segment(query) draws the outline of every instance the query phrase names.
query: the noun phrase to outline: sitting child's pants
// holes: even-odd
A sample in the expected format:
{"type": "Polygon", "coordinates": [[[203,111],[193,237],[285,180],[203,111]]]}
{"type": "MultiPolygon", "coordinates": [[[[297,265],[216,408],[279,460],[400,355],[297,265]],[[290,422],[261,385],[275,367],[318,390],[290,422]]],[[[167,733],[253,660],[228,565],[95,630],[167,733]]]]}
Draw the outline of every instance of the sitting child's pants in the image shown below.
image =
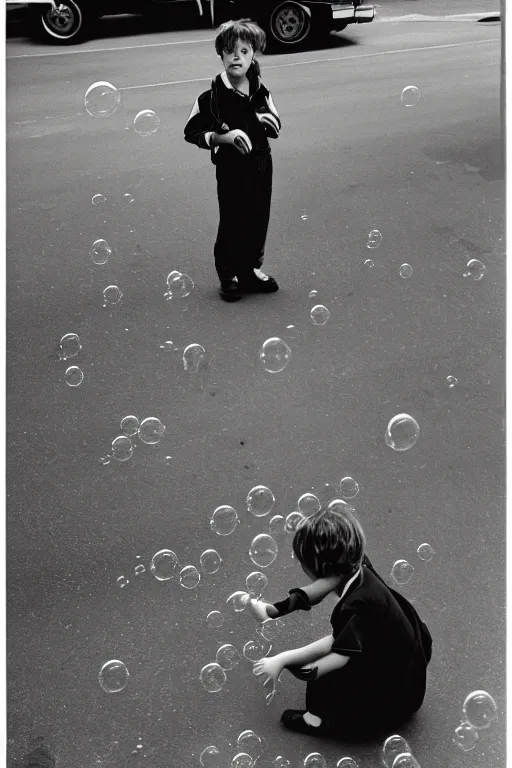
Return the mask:
{"type": "Polygon", "coordinates": [[[214,250],[215,264],[219,279],[238,277],[239,282],[247,277],[254,277],[253,270],[262,267],[271,206],[273,165],[271,153],[242,156],[228,161],[224,159],[216,165],[216,172],[220,219],[214,250]]]}

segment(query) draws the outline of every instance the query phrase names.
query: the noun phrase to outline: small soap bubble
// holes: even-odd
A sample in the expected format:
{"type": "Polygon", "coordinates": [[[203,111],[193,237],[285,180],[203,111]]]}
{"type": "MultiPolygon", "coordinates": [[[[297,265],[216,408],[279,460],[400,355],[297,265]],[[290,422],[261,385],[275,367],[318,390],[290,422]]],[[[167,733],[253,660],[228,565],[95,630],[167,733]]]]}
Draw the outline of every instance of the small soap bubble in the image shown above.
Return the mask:
{"type": "Polygon", "coordinates": [[[419,764],[413,755],[409,752],[398,755],[392,764],[392,768],[420,768],[419,764]]]}
{"type": "Polygon", "coordinates": [[[90,255],[93,262],[97,265],[104,265],[112,254],[112,249],[105,239],[97,239],[93,244],[90,251],[90,255]]]}
{"type": "Polygon", "coordinates": [[[162,581],[166,581],[170,579],[174,576],[178,563],[177,555],[171,550],[166,549],[162,549],[153,556],[150,566],[150,571],[157,580],[162,581]]]}
{"type": "Polygon", "coordinates": [[[370,270],[374,268],[375,265],[373,260],[371,259],[366,259],[363,264],[363,266],[370,270]]]}
{"type": "Polygon", "coordinates": [[[287,533],[294,533],[305,518],[305,517],[301,512],[297,511],[293,511],[286,516],[284,528],[287,533]]]}
{"type": "Polygon", "coordinates": [[[358,764],[353,758],[349,757],[343,757],[337,762],[336,767],[337,768],[359,768],[358,764]]]}
{"type": "Polygon", "coordinates": [[[463,714],[467,722],[476,729],[484,729],[489,727],[492,720],[497,718],[497,704],[489,693],[482,690],[476,690],[468,695],[465,700],[463,706],[463,714]]]}
{"type": "Polygon", "coordinates": [[[214,610],[208,613],[207,617],[207,622],[210,627],[214,628],[218,628],[222,626],[224,622],[224,619],[222,615],[219,611],[214,610]]]}
{"type": "Polygon", "coordinates": [[[271,535],[276,535],[284,531],[285,519],[282,515],[274,515],[269,522],[269,530],[271,535]]]}
{"type": "Polygon", "coordinates": [[[83,371],[79,367],[75,366],[71,366],[66,369],[65,375],[65,380],[68,385],[72,387],[77,387],[82,383],[84,376],[83,371]]]}
{"type": "Polygon", "coordinates": [[[260,756],[263,749],[263,740],[252,730],[248,729],[240,733],[237,739],[237,747],[241,752],[245,752],[256,758],[260,756]]]}
{"type": "Polygon", "coordinates": [[[59,360],[67,360],[76,356],[77,356],[82,348],[78,335],[74,333],[67,333],[61,339],[59,345],[59,360]]]}
{"type": "Polygon", "coordinates": [[[382,233],[378,230],[374,229],[369,232],[367,240],[367,248],[372,249],[376,249],[381,245],[382,241],[382,233]]]}
{"type": "Polygon", "coordinates": [[[194,282],[187,274],[175,271],[172,271],[167,278],[167,285],[172,297],[173,296],[181,298],[187,297],[190,294],[194,287],[194,282]]]}
{"type": "Polygon", "coordinates": [[[252,757],[247,753],[241,752],[233,757],[231,764],[232,768],[252,768],[253,763],[254,761],[252,757]]]}
{"type": "Polygon", "coordinates": [[[101,668],[98,677],[99,683],[102,689],[108,693],[117,693],[124,689],[128,681],[129,675],[128,669],[122,661],[116,660],[112,660],[105,663],[101,668]]]}
{"type": "Polygon", "coordinates": [[[260,359],[266,371],[272,373],[277,373],[283,371],[290,361],[291,357],[291,349],[283,340],[277,337],[272,337],[265,341],[260,352],[260,359]]]}
{"type": "Polygon", "coordinates": [[[188,565],[183,568],[180,572],[179,578],[181,586],[187,589],[193,589],[199,584],[200,580],[200,574],[196,567],[192,565],[188,565]]]}
{"type": "Polygon", "coordinates": [[[211,574],[216,573],[219,569],[222,562],[222,559],[219,553],[214,549],[208,549],[203,552],[200,557],[200,564],[202,569],[204,573],[211,574]]]}
{"type": "Polygon", "coordinates": [[[312,299],[317,297],[318,295],[318,291],[315,289],[314,289],[310,291],[308,295],[308,298],[312,299]]]}
{"type": "Polygon", "coordinates": [[[320,501],[317,496],[311,493],[304,493],[299,497],[297,505],[300,512],[306,517],[311,515],[317,512],[321,509],[321,505],[320,501]]]}
{"type": "Polygon", "coordinates": [[[226,600],[226,603],[231,605],[235,612],[240,612],[244,610],[248,602],[249,602],[250,596],[247,592],[241,591],[236,591],[229,596],[226,600]]]}
{"type": "Polygon", "coordinates": [[[401,97],[401,101],[406,107],[410,107],[416,105],[420,98],[420,93],[419,89],[415,86],[410,85],[406,87],[402,90],[401,97]]]}
{"type": "Polygon", "coordinates": [[[106,202],[106,197],[102,194],[99,193],[92,196],[92,204],[96,206],[100,205],[106,202]]]}
{"type": "Polygon", "coordinates": [[[310,316],[312,321],[314,325],[324,325],[328,320],[330,316],[329,310],[323,305],[315,305],[310,312],[310,316]]]}
{"type": "Polygon", "coordinates": [[[406,560],[399,560],[394,563],[391,572],[391,576],[397,584],[403,585],[407,584],[410,580],[415,570],[413,566],[406,560]]]}
{"type": "Polygon", "coordinates": [[[121,588],[124,588],[128,583],[129,585],[129,580],[123,575],[119,576],[116,580],[117,585],[121,588]]]}
{"type": "Polygon", "coordinates": [[[198,372],[205,355],[205,349],[199,344],[194,343],[187,346],[183,353],[183,363],[185,371],[194,372],[198,372]]]}
{"type": "Polygon", "coordinates": [[[270,513],[275,503],[275,496],[269,488],[263,485],[259,485],[254,487],[250,490],[246,499],[247,507],[248,511],[252,513],[256,517],[260,517],[265,516],[270,513]]]}
{"type": "Polygon", "coordinates": [[[165,427],[161,421],[155,417],[148,417],[141,422],[138,431],[139,438],[146,444],[157,444],[163,436],[165,431],[165,427]]]}
{"type": "Polygon", "coordinates": [[[103,291],[103,295],[104,299],[106,305],[114,306],[123,298],[123,294],[119,287],[115,285],[111,285],[106,287],[103,291]]]}
{"type": "Polygon", "coordinates": [[[453,740],[456,745],[464,752],[469,751],[475,747],[479,737],[478,730],[468,722],[462,722],[455,730],[453,740]]]}
{"type": "Polygon", "coordinates": [[[275,619],[269,619],[261,623],[256,630],[262,637],[269,641],[274,640],[278,635],[284,629],[285,625],[281,618],[275,619]]]}
{"type": "Polygon", "coordinates": [[[246,588],[251,598],[260,599],[264,591],[268,585],[268,579],[266,575],[258,571],[256,571],[249,574],[246,578],[246,588]]]}
{"type": "Polygon", "coordinates": [[[343,478],[340,482],[340,492],[341,496],[345,499],[351,499],[355,497],[359,492],[359,485],[352,477],[348,476],[343,478]]]}
{"type": "Polygon", "coordinates": [[[218,663],[209,663],[202,668],[200,674],[200,680],[203,686],[208,692],[213,693],[220,692],[227,680],[225,672],[218,663]]]}
{"type": "Polygon", "coordinates": [[[131,440],[126,435],[122,435],[115,438],[112,443],[112,458],[123,463],[132,457],[134,448],[131,440]]]}
{"type": "Polygon", "coordinates": [[[222,756],[219,749],[216,746],[212,745],[205,748],[201,753],[199,759],[200,763],[203,768],[222,768],[223,764],[222,756]]]}
{"type": "Polygon", "coordinates": [[[388,446],[396,451],[405,451],[414,446],[418,439],[420,431],[420,428],[416,420],[411,416],[404,413],[400,413],[393,417],[388,424],[385,435],[385,441],[388,446]]]}
{"type": "Polygon", "coordinates": [[[126,436],[131,437],[136,435],[139,429],[139,421],[137,417],[132,415],[128,415],[121,420],[120,425],[121,430],[126,436]]]}
{"type": "Polygon", "coordinates": [[[278,756],[272,761],[273,768],[291,768],[291,764],[289,760],[282,756],[278,756]]]}
{"type": "Polygon", "coordinates": [[[147,109],[141,111],[135,116],[133,125],[135,131],[138,135],[146,137],[156,132],[160,124],[160,119],[156,113],[153,110],[147,109]]]}
{"type": "Polygon", "coordinates": [[[411,277],[413,273],[413,269],[411,265],[407,263],[405,263],[400,266],[399,273],[401,278],[407,279],[411,277]]]}
{"type": "Polygon", "coordinates": [[[134,202],[135,201],[133,195],[129,192],[125,193],[124,192],[123,198],[124,202],[129,204],[134,202]]]}
{"type": "Polygon", "coordinates": [[[458,382],[458,380],[455,376],[449,375],[446,380],[449,388],[454,388],[458,382]]]}
{"type": "Polygon", "coordinates": [[[356,513],[354,507],[348,504],[345,500],[336,498],[330,501],[326,510],[334,512],[351,512],[352,514],[356,513]]]}
{"type": "Polygon", "coordinates": [[[269,653],[272,648],[271,644],[268,640],[262,639],[264,640],[251,640],[246,643],[243,648],[243,655],[250,661],[255,662],[264,657],[269,653]]]}
{"type": "Polygon", "coordinates": [[[463,277],[472,277],[476,282],[482,279],[486,271],[486,267],[480,260],[472,259],[467,263],[466,270],[463,274],[463,277]]]}
{"type": "Polygon", "coordinates": [[[211,530],[219,535],[223,536],[230,535],[235,529],[240,522],[236,510],[232,507],[228,505],[223,505],[216,508],[210,521],[211,530]]]}
{"type": "Polygon", "coordinates": [[[308,214],[306,213],[302,213],[301,216],[301,220],[303,221],[307,221],[308,217],[308,214]]]}
{"type": "Polygon", "coordinates": [[[216,661],[222,669],[227,671],[232,669],[240,662],[240,655],[237,649],[232,644],[224,644],[217,650],[216,657],[216,661]]]}
{"type": "Polygon", "coordinates": [[[89,115],[96,118],[107,118],[113,115],[121,103],[121,94],[114,85],[106,81],[98,81],[89,86],[85,94],[84,101],[85,108],[89,115]]]}
{"type": "Polygon", "coordinates": [[[112,456],[108,454],[105,456],[100,458],[100,461],[103,466],[105,466],[109,464],[111,460],[112,456]]]}
{"type": "Polygon", "coordinates": [[[273,563],[277,556],[278,552],[278,546],[274,539],[269,534],[259,534],[252,540],[249,550],[249,555],[253,563],[260,567],[267,567],[273,563]]]}
{"type": "Polygon", "coordinates": [[[384,742],[382,749],[382,759],[387,768],[392,768],[394,760],[399,754],[410,753],[410,748],[406,740],[402,736],[395,734],[388,737],[384,742]]]}
{"type": "Polygon", "coordinates": [[[135,575],[140,575],[145,572],[145,567],[143,564],[139,564],[134,568],[135,575]]]}
{"type": "Polygon", "coordinates": [[[427,562],[431,560],[435,553],[432,547],[428,543],[424,543],[419,545],[417,549],[417,553],[420,559],[427,562]]]}
{"type": "Polygon", "coordinates": [[[160,345],[160,349],[164,349],[170,351],[174,351],[176,348],[174,342],[171,340],[170,340],[163,342],[165,343],[160,345]]]}
{"type": "Polygon", "coordinates": [[[321,754],[317,752],[313,752],[308,755],[304,760],[303,764],[304,768],[326,768],[326,760],[321,754]]]}

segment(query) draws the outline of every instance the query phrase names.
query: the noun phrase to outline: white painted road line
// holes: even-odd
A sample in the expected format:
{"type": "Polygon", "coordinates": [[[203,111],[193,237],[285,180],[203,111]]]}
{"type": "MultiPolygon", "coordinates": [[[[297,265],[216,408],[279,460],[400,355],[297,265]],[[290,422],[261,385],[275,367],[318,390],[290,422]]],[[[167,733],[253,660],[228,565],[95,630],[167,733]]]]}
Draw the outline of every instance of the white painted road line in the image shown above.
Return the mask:
{"type": "MultiPolygon", "coordinates": [[[[446,49],[455,48],[465,46],[501,42],[499,37],[484,40],[468,41],[457,43],[399,49],[362,54],[356,54],[347,56],[317,59],[313,60],[304,60],[286,64],[270,65],[265,65],[265,71],[304,65],[335,62],[340,61],[399,54],[420,51],[446,49]]],[[[204,82],[212,81],[213,77],[207,77],[147,84],[130,86],[119,87],[118,90],[125,91],[168,86],[191,83],[204,82]]]]}
{"type": "Polygon", "coordinates": [[[462,14],[446,15],[408,14],[399,16],[387,17],[381,17],[376,14],[375,21],[382,22],[389,22],[416,21],[420,22],[429,21],[474,21],[475,19],[493,17],[499,17],[499,11],[493,12],[486,11],[478,13],[472,12],[473,13],[462,14]]]}

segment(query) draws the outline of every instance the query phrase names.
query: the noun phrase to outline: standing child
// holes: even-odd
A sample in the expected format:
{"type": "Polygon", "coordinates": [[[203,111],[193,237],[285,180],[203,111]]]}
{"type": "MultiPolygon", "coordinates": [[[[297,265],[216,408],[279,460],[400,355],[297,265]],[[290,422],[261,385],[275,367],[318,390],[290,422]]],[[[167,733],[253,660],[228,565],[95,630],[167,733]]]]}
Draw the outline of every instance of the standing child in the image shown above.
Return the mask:
{"type": "Polygon", "coordinates": [[[228,301],[237,301],[244,292],[274,292],[278,290],[278,282],[261,271],[270,214],[273,170],[271,152],[268,138],[278,138],[281,126],[281,122],[269,91],[260,80],[260,68],[254,54],[264,51],[266,39],[264,31],[249,19],[227,22],[220,27],[215,40],[215,48],[223,63],[225,70],[212,81],[210,89],[200,94],[193,107],[185,127],[185,140],[203,149],[210,149],[212,162],[216,167],[216,173],[220,220],[214,250],[215,265],[221,285],[221,297],[228,301]]]}
{"type": "Polygon", "coordinates": [[[290,590],[290,598],[273,605],[254,600],[249,603],[252,612],[259,621],[284,615],[298,609],[308,610],[331,591],[340,596],[331,616],[332,633],[309,645],[262,659],[254,664],[254,674],[266,674],[275,685],[285,667],[300,679],[307,681],[306,710],[285,710],[281,718],[282,725],[298,732],[317,735],[331,734],[346,738],[368,738],[395,727],[410,717],[422,704],[426,688],[426,670],[431,657],[432,639],[427,628],[407,599],[391,588],[377,575],[365,553],[365,536],[359,523],[351,512],[322,510],[303,521],[293,537],[293,550],[305,573],[314,583],[307,588],[290,590]]]}

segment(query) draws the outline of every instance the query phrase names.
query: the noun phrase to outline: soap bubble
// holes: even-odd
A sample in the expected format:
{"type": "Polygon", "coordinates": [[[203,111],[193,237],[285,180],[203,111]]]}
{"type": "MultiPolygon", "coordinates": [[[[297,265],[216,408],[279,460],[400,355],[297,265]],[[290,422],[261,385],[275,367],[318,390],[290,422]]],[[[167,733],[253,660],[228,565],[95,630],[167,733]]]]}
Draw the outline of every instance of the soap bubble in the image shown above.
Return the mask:
{"type": "Polygon", "coordinates": [[[131,437],[136,435],[139,429],[139,421],[137,417],[132,415],[128,415],[121,420],[120,425],[121,430],[126,436],[131,437]]]}
{"type": "Polygon", "coordinates": [[[407,263],[403,263],[400,267],[399,271],[400,277],[406,279],[411,277],[413,273],[413,269],[411,265],[407,263]]]}
{"type": "Polygon", "coordinates": [[[453,741],[463,752],[469,751],[475,747],[479,737],[478,730],[469,723],[467,722],[462,722],[455,730],[453,741]]]}
{"type": "Polygon", "coordinates": [[[465,700],[463,706],[463,714],[467,722],[475,728],[480,729],[488,728],[492,720],[497,718],[497,707],[496,703],[490,694],[482,690],[476,690],[468,695],[465,700]]]}
{"type": "Polygon", "coordinates": [[[240,655],[237,649],[232,644],[224,644],[217,650],[216,657],[216,661],[222,669],[227,671],[232,669],[240,662],[240,655]]]}
{"type": "Polygon", "coordinates": [[[258,640],[250,640],[243,646],[243,655],[250,661],[255,662],[264,657],[269,653],[272,648],[270,641],[258,640]]]}
{"type": "Polygon", "coordinates": [[[248,511],[252,513],[255,517],[261,517],[269,514],[273,507],[275,502],[275,497],[271,490],[267,487],[263,485],[258,485],[250,490],[246,500],[248,511]]]}
{"type": "Polygon", "coordinates": [[[161,439],[165,431],[165,427],[159,419],[155,417],[148,417],[141,422],[138,431],[139,438],[146,444],[157,444],[161,439]]]}
{"type": "Polygon", "coordinates": [[[256,571],[249,574],[246,578],[246,588],[251,598],[260,599],[264,591],[268,585],[268,579],[266,575],[260,572],[256,571]]]}
{"type": "Polygon", "coordinates": [[[215,663],[209,663],[202,668],[200,674],[200,680],[204,688],[211,693],[219,692],[226,682],[227,678],[225,672],[219,664],[215,663]]]}
{"type": "Polygon", "coordinates": [[[242,752],[233,757],[231,764],[232,768],[251,768],[254,762],[251,756],[246,753],[242,752]]]}
{"type": "Polygon", "coordinates": [[[219,749],[216,746],[212,745],[205,748],[201,753],[199,759],[200,763],[203,768],[222,768],[223,764],[223,760],[219,749]]]}
{"type": "Polygon", "coordinates": [[[105,239],[97,239],[93,244],[90,251],[90,255],[93,262],[97,265],[104,265],[112,254],[112,249],[105,239]]]}
{"type": "Polygon", "coordinates": [[[166,581],[170,579],[174,576],[178,563],[178,559],[175,553],[172,550],[164,549],[156,553],[153,557],[150,565],[150,569],[155,578],[160,581],[166,581]]]}
{"type": "Polygon", "coordinates": [[[285,519],[282,515],[274,515],[269,522],[269,530],[271,535],[275,535],[284,531],[285,519]]]}
{"type": "Polygon", "coordinates": [[[183,353],[183,363],[185,371],[198,372],[200,366],[205,356],[205,349],[199,344],[194,343],[187,346],[183,353]]]}
{"type": "Polygon", "coordinates": [[[359,768],[358,764],[353,758],[349,757],[343,757],[337,762],[336,767],[337,768],[359,768]]]}
{"type": "Polygon", "coordinates": [[[363,264],[367,269],[373,269],[375,265],[373,260],[371,259],[366,259],[363,264]]]}
{"type": "Polygon", "coordinates": [[[278,635],[284,629],[285,625],[281,618],[271,619],[270,618],[260,624],[255,630],[264,638],[269,641],[275,639],[278,635]]]}
{"type": "Polygon", "coordinates": [[[307,517],[321,510],[321,505],[320,501],[317,496],[311,493],[305,493],[300,496],[297,503],[298,509],[303,515],[307,517]]]}
{"type": "Polygon", "coordinates": [[[219,535],[224,536],[231,534],[235,529],[239,523],[239,519],[235,509],[228,505],[223,505],[216,508],[210,521],[210,526],[212,530],[219,535]]]}
{"type": "Polygon", "coordinates": [[[240,612],[244,610],[251,596],[247,593],[242,591],[236,591],[229,596],[226,600],[227,604],[231,603],[231,605],[235,612],[240,612]]]}
{"type": "Polygon", "coordinates": [[[407,86],[402,90],[401,97],[401,101],[406,107],[410,107],[416,105],[420,98],[420,93],[419,89],[415,86],[407,86]]]}
{"type": "Polygon", "coordinates": [[[135,200],[133,196],[130,192],[128,192],[124,194],[123,197],[124,202],[129,204],[134,202],[135,200]]]}
{"type": "Polygon", "coordinates": [[[446,380],[448,384],[449,388],[454,388],[458,382],[458,379],[455,377],[451,375],[449,375],[446,380]]]}
{"type": "Polygon", "coordinates": [[[133,450],[134,450],[132,442],[125,434],[114,439],[112,443],[112,457],[118,461],[123,462],[128,460],[133,454],[133,450]]]}
{"type": "Polygon", "coordinates": [[[273,337],[265,341],[260,352],[260,359],[266,371],[272,373],[277,373],[283,371],[290,361],[291,357],[291,349],[281,338],[273,337]]]}
{"type": "Polygon", "coordinates": [[[177,271],[172,271],[167,278],[167,284],[171,297],[176,296],[180,298],[183,298],[189,295],[194,287],[194,282],[188,275],[177,271]]]}
{"type": "Polygon", "coordinates": [[[122,661],[116,660],[110,660],[101,667],[98,677],[99,683],[102,689],[108,693],[117,693],[124,689],[128,681],[129,675],[128,669],[122,661]]]}
{"type": "Polygon", "coordinates": [[[400,413],[393,417],[388,424],[385,435],[385,443],[396,451],[405,451],[414,446],[418,439],[420,431],[417,421],[411,416],[404,413],[400,413]]]}
{"type": "Polygon", "coordinates": [[[160,124],[160,119],[153,110],[148,109],[140,111],[135,117],[133,125],[135,131],[138,135],[146,137],[156,132],[160,124]]]}
{"type": "Polygon", "coordinates": [[[273,767],[274,768],[290,768],[291,766],[290,761],[285,758],[286,757],[281,756],[277,756],[272,763],[273,767]]]}
{"type": "Polygon", "coordinates": [[[342,499],[333,499],[328,505],[327,510],[333,512],[351,512],[353,515],[355,512],[355,508],[342,499]]]}
{"type": "Polygon", "coordinates": [[[417,549],[417,553],[420,559],[424,561],[430,561],[433,557],[435,553],[432,547],[427,543],[422,543],[417,549]]]}
{"type": "Polygon", "coordinates": [[[472,277],[476,281],[481,280],[484,275],[486,271],[486,266],[480,261],[476,259],[471,259],[467,264],[466,268],[466,272],[463,273],[463,277],[472,277]]]}
{"type": "Polygon", "coordinates": [[[106,305],[114,306],[123,298],[123,294],[119,287],[115,285],[109,285],[103,290],[103,294],[104,300],[106,305]]]}
{"type": "Polygon", "coordinates": [[[285,531],[288,533],[294,533],[305,518],[301,512],[297,511],[293,511],[286,516],[285,525],[285,531]]]}
{"type": "Polygon", "coordinates": [[[387,768],[392,768],[395,758],[399,755],[406,753],[410,753],[410,748],[406,740],[401,736],[396,734],[388,737],[384,742],[382,749],[382,759],[387,768]]]}
{"type": "Polygon", "coordinates": [[[326,762],[324,757],[320,753],[314,752],[308,755],[304,760],[303,764],[304,768],[326,768],[326,762]]]}
{"type": "Polygon", "coordinates": [[[310,312],[310,316],[312,321],[314,325],[324,325],[328,320],[330,316],[330,311],[323,305],[315,305],[310,312]]]}
{"type": "Polygon", "coordinates": [[[61,339],[59,345],[60,349],[59,356],[59,360],[67,360],[78,355],[82,347],[78,335],[74,333],[67,333],[61,339]]]}
{"type": "Polygon", "coordinates": [[[219,611],[214,610],[208,613],[207,618],[207,622],[211,628],[218,628],[222,626],[224,622],[224,619],[222,615],[219,611]]]}
{"type": "Polygon", "coordinates": [[[208,574],[212,574],[216,573],[219,569],[222,562],[222,559],[220,555],[216,550],[212,549],[208,549],[201,554],[200,559],[200,564],[203,571],[208,574]]]}
{"type": "Polygon", "coordinates": [[[340,482],[340,492],[341,496],[345,499],[351,499],[355,497],[359,492],[359,485],[352,477],[348,476],[343,478],[340,482]]]}
{"type": "Polygon", "coordinates": [[[419,764],[412,754],[408,752],[409,753],[404,753],[397,756],[392,764],[392,768],[420,768],[419,764]]]}
{"type": "Polygon", "coordinates": [[[139,564],[134,568],[135,575],[139,575],[145,572],[145,567],[143,564],[139,564]]]}
{"type": "Polygon", "coordinates": [[[318,295],[318,291],[314,289],[310,291],[308,295],[308,298],[313,299],[311,298],[316,298],[318,295]]]}
{"type": "Polygon", "coordinates": [[[376,249],[381,245],[382,239],[382,235],[379,230],[374,229],[369,232],[367,242],[367,248],[372,249],[376,249]]]}
{"type": "Polygon", "coordinates": [[[106,197],[102,194],[99,193],[92,196],[92,204],[96,206],[102,204],[106,202],[106,197]]]}
{"type": "Polygon", "coordinates": [[[121,588],[124,588],[128,583],[129,585],[129,580],[123,575],[119,576],[116,580],[117,585],[121,588]]]}
{"type": "Polygon", "coordinates": [[[278,546],[274,539],[269,534],[260,534],[255,537],[251,543],[249,551],[249,555],[253,563],[260,567],[267,567],[273,563],[277,556],[278,552],[278,546]]]}
{"type": "Polygon", "coordinates": [[[258,757],[261,753],[263,749],[263,740],[252,730],[245,730],[240,733],[237,739],[237,747],[240,751],[244,752],[244,751],[254,757],[258,757]]]}
{"type": "Polygon", "coordinates": [[[196,567],[191,565],[187,565],[180,572],[180,577],[179,577],[181,586],[187,589],[193,589],[199,584],[200,580],[200,574],[196,567]]]}
{"type": "Polygon", "coordinates": [[[415,569],[408,561],[404,560],[399,560],[394,563],[391,572],[391,576],[397,584],[403,585],[407,584],[410,580],[413,574],[415,569]]]}
{"type": "Polygon", "coordinates": [[[83,371],[79,367],[75,366],[71,366],[66,369],[65,375],[65,380],[68,385],[72,387],[77,387],[82,383],[84,376],[83,371]]]}
{"type": "Polygon", "coordinates": [[[85,94],[84,101],[85,108],[89,115],[96,118],[107,118],[113,115],[121,103],[121,93],[110,83],[106,81],[98,81],[89,86],[85,94]]]}

